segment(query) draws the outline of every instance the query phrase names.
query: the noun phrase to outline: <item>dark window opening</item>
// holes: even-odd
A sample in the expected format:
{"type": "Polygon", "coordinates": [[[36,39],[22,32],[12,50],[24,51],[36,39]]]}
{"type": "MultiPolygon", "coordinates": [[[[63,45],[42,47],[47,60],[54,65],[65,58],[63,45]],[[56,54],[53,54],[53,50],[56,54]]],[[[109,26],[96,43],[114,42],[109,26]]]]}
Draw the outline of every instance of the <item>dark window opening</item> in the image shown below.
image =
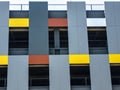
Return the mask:
{"type": "Polygon", "coordinates": [[[82,66],[78,65],[80,66],[70,66],[70,70],[71,80],[71,86],[86,86],[90,85],[90,75],[89,66],[82,66]]]}
{"type": "Polygon", "coordinates": [[[54,31],[49,31],[49,48],[54,48],[54,31]]]}
{"type": "Polygon", "coordinates": [[[92,54],[107,54],[108,53],[107,44],[107,38],[106,31],[88,31],[89,47],[89,53],[92,54]]]}
{"type": "Polygon", "coordinates": [[[36,66],[37,65],[31,67],[30,65],[29,70],[29,86],[49,86],[49,67],[45,65],[46,66],[42,66],[38,65],[36,66]]]}
{"type": "Polygon", "coordinates": [[[111,75],[112,81],[112,85],[120,85],[120,65],[114,66],[115,65],[111,66],[111,75]]]}
{"type": "Polygon", "coordinates": [[[9,55],[27,55],[28,53],[28,31],[10,31],[9,34],[9,55]]]}
{"type": "Polygon", "coordinates": [[[62,32],[60,28],[55,28],[51,31],[49,31],[49,54],[57,55],[64,54],[68,54],[68,33],[66,29],[62,29],[62,32]]]}
{"type": "Polygon", "coordinates": [[[0,87],[7,87],[7,66],[0,66],[0,87]]]}
{"type": "Polygon", "coordinates": [[[68,48],[68,32],[66,31],[60,31],[60,47],[63,48],[68,48]]]}

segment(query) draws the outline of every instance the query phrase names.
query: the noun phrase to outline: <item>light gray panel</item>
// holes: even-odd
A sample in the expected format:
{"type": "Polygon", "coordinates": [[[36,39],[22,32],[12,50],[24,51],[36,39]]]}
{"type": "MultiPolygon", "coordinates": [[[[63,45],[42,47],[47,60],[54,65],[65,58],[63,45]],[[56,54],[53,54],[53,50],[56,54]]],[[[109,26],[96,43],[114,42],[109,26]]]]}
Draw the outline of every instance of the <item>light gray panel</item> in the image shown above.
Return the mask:
{"type": "Polygon", "coordinates": [[[108,60],[108,56],[106,55],[90,55],[90,69],[91,83],[91,90],[112,90],[111,80],[110,69],[109,63],[108,60]]]}
{"type": "Polygon", "coordinates": [[[0,55],[8,55],[8,41],[9,43],[8,39],[9,37],[8,38],[9,34],[9,31],[5,29],[9,29],[8,28],[4,28],[3,30],[3,27],[1,31],[0,29],[0,55]]]}
{"type": "Polygon", "coordinates": [[[72,54],[86,54],[90,53],[88,51],[88,44],[87,29],[86,16],[85,3],[83,2],[69,2],[67,3],[67,7],[68,11],[67,9],[68,24],[68,29],[69,45],[69,53],[72,54]]]}
{"type": "Polygon", "coordinates": [[[30,27],[39,27],[43,26],[48,27],[48,3],[46,2],[30,2],[29,5],[29,13],[30,23],[30,27]]]}
{"type": "Polygon", "coordinates": [[[120,37],[120,14],[119,10],[120,6],[120,2],[105,2],[105,11],[106,21],[107,29],[107,33],[108,47],[109,53],[120,53],[120,39],[119,41],[120,37]]]}
{"type": "Polygon", "coordinates": [[[116,53],[114,54],[119,53],[120,53],[120,39],[119,41],[120,37],[120,27],[107,27],[107,33],[108,47],[109,53],[116,53]]]}
{"type": "Polygon", "coordinates": [[[8,27],[8,23],[9,13],[9,2],[5,1],[1,1],[0,4],[0,12],[1,10],[0,15],[0,27],[8,27]]]}
{"type": "Polygon", "coordinates": [[[70,90],[70,76],[69,65],[68,60],[69,60],[67,55],[50,55],[49,59],[50,58],[49,70],[50,74],[50,90],[70,90]]]}
{"type": "Polygon", "coordinates": [[[26,55],[22,56],[9,56],[8,72],[7,89],[8,90],[28,90],[28,56],[24,56],[26,55]]]}
{"type": "MultiPolygon", "coordinates": [[[[48,31],[44,30],[46,31],[42,30],[30,30],[29,33],[29,54],[48,54],[49,53],[49,49],[47,48],[49,48],[48,39],[48,31]]],[[[35,29],[33,28],[32,28],[30,29],[35,29]]]]}
{"type": "Polygon", "coordinates": [[[107,26],[120,26],[120,14],[119,10],[120,6],[120,2],[105,2],[105,13],[107,26]]]}

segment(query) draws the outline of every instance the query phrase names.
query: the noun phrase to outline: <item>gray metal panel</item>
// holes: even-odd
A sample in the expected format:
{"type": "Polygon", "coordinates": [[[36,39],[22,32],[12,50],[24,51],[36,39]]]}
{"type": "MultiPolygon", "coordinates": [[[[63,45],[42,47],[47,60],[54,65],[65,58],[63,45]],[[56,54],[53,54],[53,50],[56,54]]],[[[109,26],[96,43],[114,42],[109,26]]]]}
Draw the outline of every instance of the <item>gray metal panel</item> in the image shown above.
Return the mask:
{"type": "Polygon", "coordinates": [[[6,90],[6,88],[2,87],[0,87],[0,90],[6,90]]]}
{"type": "Polygon", "coordinates": [[[9,29],[8,27],[9,13],[9,2],[3,1],[1,2],[0,3],[0,12],[1,10],[0,15],[0,55],[8,55],[8,39],[9,33],[8,35],[9,31],[8,33],[9,29]]]}
{"type": "Polygon", "coordinates": [[[120,90],[120,85],[113,85],[113,90],[120,90]]]}
{"type": "Polygon", "coordinates": [[[70,74],[69,69],[68,56],[66,55],[50,55],[49,59],[50,58],[49,70],[50,74],[50,90],[70,90],[70,74]]]}
{"type": "Polygon", "coordinates": [[[72,85],[71,90],[91,90],[90,86],[73,86],[72,85]]]}
{"type": "Polygon", "coordinates": [[[7,26],[6,28],[2,28],[2,30],[0,30],[0,55],[8,55],[8,45],[9,39],[8,41],[9,36],[8,38],[9,34],[9,32],[7,26]]]}
{"type": "Polygon", "coordinates": [[[91,83],[91,90],[112,90],[111,80],[110,69],[109,63],[108,60],[108,56],[106,55],[90,55],[90,69],[91,83]]]}
{"type": "Polygon", "coordinates": [[[85,3],[83,2],[69,2],[67,3],[67,7],[68,11],[67,9],[68,24],[68,29],[69,45],[69,53],[72,54],[81,54],[79,53],[83,54],[87,54],[89,53],[88,50],[88,44],[87,29],[86,16],[85,3]]]}
{"type": "Polygon", "coordinates": [[[30,23],[29,30],[29,54],[47,54],[49,53],[48,38],[48,7],[47,2],[30,2],[29,9],[30,9],[29,12],[30,23]]]}
{"type": "Polygon", "coordinates": [[[49,87],[47,86],[36,86],[38,87],[33,86],[35,87],[30,87],[30,90],[49,90],[49,87]]]}
{"type": "Polygon", "coordinates": [[[9,56],[8,72],[7,89],[8,90],[28,90],[28,56],[24,56],[26,55],[22,56],[9,56]]]}
{"type": "Polygon", "coordinates": [[[119,10],[120,6],[120,2],[105,2],[105,14],[106,18],[107,32],[108,46],[109,53],[120,53],[120,39],[119,41],[120,35],[120,14],[119,10]]]}
{"type": "Polygon", "coordinates": [[[30,27],[42,27],[40,26],[44,27],[42,26],[48,27],[48,3],[46,2],[30,2],[29,5],[29,13],[30,23],[30,27]]]}
{"type": "MultiPolygon", "coordinates": [[[[48,39],[48,31],[44,30],[46,31],[42,30],[37,30],[37,27],[36,29],[35,27],[36,30],[33,30],[34,28],[30,28],[29,33],[29,54],[48,54],[49,53],[49,49],[47,48],[49,48],[48,39]]],[[[40,29],[39,27],[38,29],[40,29]]]]}
{"type": "MultiPolygon", "coordinates": [[[[5,1],[1,1],[0,4],[0,12],[1,10],[0,15],[0,27],[4,27],[8,27],[8,23],[9,15],[9,2],[5,1]]],[[[0,29],[1,29],[2,28],[0,28],[0,29]]]]}

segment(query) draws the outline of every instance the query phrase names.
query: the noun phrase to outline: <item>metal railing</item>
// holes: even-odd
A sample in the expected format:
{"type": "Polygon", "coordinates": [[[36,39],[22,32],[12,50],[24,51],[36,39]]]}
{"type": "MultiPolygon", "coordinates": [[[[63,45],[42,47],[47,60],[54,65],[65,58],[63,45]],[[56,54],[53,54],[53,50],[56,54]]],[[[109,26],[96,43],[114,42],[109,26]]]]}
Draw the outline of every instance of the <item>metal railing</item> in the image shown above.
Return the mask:
{"type": "MultiPolygon", "coordinates": [[[[9,9],[12,10],[29,10],[29,4],[10,4],[9,9]]],[[[48,10],[67,10],[67,4],[48,4],[48,10]]],[[[104,10],[104,4],[86,4],[86,10],[104,10]]]]}

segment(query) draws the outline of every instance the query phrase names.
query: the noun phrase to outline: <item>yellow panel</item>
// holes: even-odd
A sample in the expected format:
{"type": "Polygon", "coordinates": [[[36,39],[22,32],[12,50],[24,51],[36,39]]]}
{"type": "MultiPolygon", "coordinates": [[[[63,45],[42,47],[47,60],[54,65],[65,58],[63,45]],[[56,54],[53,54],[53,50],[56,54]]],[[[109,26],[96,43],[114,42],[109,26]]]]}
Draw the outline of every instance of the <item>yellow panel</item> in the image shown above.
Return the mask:
{"type": "Polygon", "coordinates": [[[70,54],[69,57],[69,63],[72,64],[89,64],[90,62],[89,54],[70,54]]]}
{"type": "Polygon", "coordinates": [[[120,54],[109,54],[109,63],[117,63],[115,64],[120,63],[120,54]]]}
{"type": "Polygon", "coordinates": [[[9,21],[9,27],[29,27],[29,19],[27,18],[10,18],[9,21]]]}
{"type": "Polygon", "coordinates": [[[4,55],[5,56],[0,56],[0,65],[8,65],[8,56],[4,55]]]}

